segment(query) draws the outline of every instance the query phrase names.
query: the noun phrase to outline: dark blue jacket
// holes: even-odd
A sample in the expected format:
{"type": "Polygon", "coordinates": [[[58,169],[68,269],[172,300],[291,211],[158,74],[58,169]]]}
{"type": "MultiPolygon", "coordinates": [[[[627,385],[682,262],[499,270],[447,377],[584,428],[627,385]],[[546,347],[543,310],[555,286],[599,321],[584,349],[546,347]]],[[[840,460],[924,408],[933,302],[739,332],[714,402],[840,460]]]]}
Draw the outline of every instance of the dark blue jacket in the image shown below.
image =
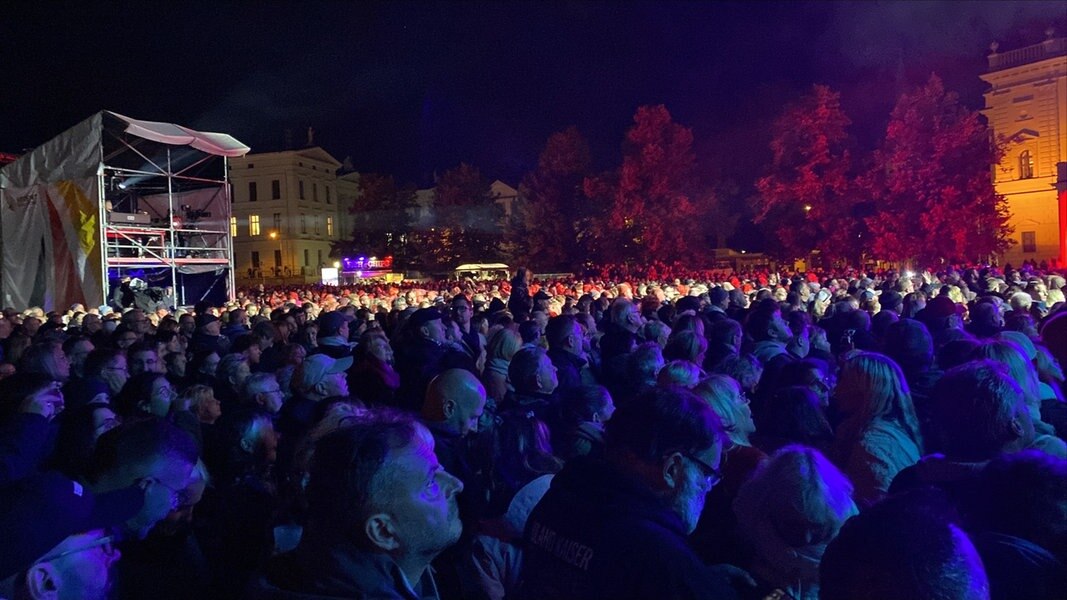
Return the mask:
{"type": "Polygon", "coordinates": [[[577,456],[553,479],[550,489],[530,515],[525,529],[521,596],[529,600],[572,599],[609,599],[738,598],[738,594],[716,570],[702,563],[687,545],[685,528],[681,518],[642,482],[601,460],[577,456]]]}

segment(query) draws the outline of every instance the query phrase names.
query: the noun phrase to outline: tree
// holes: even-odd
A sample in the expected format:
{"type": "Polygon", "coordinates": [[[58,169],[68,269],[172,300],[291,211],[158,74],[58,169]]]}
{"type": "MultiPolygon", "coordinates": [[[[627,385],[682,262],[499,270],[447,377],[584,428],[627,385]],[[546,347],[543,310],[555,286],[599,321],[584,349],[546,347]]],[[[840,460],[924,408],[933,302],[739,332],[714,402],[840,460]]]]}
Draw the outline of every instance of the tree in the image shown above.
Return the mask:
{"type": "Polygon", "coordinates": [[[852,123],[840,106],[840,94],[823,85],[815,85],[810,93],[785,110],[775,122],[772,143],[773,161],[769,173],[757,181],[759,197],[755,221],[769,227],[777,244],[776,253],[787,260],[802,257],[817,249],[824,258],[853,260],[859,257],[865,224],[857,214],[858,205],[848,143],[847,127],[852,123]]]}
{"type": "Polygon", "coordinates": [[[634,115],[634,124],[627,132],[623,148],[623,163],[615,174],[586,179],[584,186],[587,196],[605,202],[606,214],[602,228],[597,232],[601,243],[611,250],[608,260],[648,264],[655,260],[697,260],[707,254],[706,234],[701,228],[702,219],[707,216],[705,202],[713,198],[710,194],[694,195],[693,166],[695,161],[692,149],[693,135],[690,129],[675,123],[665,106],[641,106],[634,115]]]}
{"type": "Polygon", "coordinates": [[[456,168],[446,171],[439,180],[435,190],[434,202],[435,220],[423,253],[429,260],[430,265],[438,269],[450,269],[462,262],[479,262],[498,259],[502,230],[503,210],[491,193],[490,185],[476,167],[463,163],[456,168]]]}
{"type": "Polygon", "coordinates": [[[917,260],[927,265],[951,259],[978,260],[1002,252],[1011,245],[1007,206],[1004,197],[995,192],[989,166],[998,163],[1003,151],[1001,144],[991,142],[990,131],[979,114],[960,105],[956,94],[945,91],[941,79],[932,74],[926,85],[900,97],[891,115],[883,145],[875,156],[875,167],[865,179],[865,186],[878,211],[866,219],[872,235],[871,248],[878,257],[900,261],[917,260]]]}
{"type": "Polygon", "coordinates": [[[589,170],[590,154],[588,143],[574,126],[554,134],[549,137],[539,157],[537,168],[526,175],[520,186],[519,225],[520,241],[529,265],[552,270],[576,268],[586,256],[586,249],[580,243],[580,235],[591,217],[589,203],[584,201],[582,183],[589,170]]]}
{"type": "Polygon", "coordinates": [[[357,197],[349,209],[353,223],[350,239],[335,243],[335,252],[342,254],[354,252],[380,256],[391,255],[401,260],[407,251],[405,241],[413,226],[412,211],[415,205],[415,186],[410,184],[398,185],[392,176],[370,173],[360,175],[357,197]]]}

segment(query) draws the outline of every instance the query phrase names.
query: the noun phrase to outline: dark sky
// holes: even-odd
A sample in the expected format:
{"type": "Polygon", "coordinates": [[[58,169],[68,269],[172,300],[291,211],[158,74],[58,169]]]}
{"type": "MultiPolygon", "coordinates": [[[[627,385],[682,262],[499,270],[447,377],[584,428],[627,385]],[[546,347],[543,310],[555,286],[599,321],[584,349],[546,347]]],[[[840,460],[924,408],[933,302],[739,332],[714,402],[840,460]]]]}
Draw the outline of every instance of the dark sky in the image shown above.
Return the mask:
{"type": "Polygon", "coordinates": [[[315,141],[340,160],[350,156],[357,170],[385,172],[422,184],[463,160],[480,167],[485,174],[514,182],[534,164],[548,134],[574,124],[590,139],[597,167],[607,168],[618,162],[620,141],[637,105],[665,103],[677,121],[694,128],[701,165],[713,173],[747,178],[767,160],[767,126],[782,106],[817,82],[840,89],[861,145],[875,142],[898,92],[936,72],[973,108],[982,107],[980,74],[992,39],[1007,50],[1041,41],[1048,26],[1067,36],[1067,2],[912,2],[656,2],[492,2],[155,2],[105,3],[23,2],[0,12],[0,150],[15,152],[38,145],[100,109],[232,134],[258,152],[284,149],[287,128],[295,145],[304,143],[307,126],[315,127],[315,141]]]}

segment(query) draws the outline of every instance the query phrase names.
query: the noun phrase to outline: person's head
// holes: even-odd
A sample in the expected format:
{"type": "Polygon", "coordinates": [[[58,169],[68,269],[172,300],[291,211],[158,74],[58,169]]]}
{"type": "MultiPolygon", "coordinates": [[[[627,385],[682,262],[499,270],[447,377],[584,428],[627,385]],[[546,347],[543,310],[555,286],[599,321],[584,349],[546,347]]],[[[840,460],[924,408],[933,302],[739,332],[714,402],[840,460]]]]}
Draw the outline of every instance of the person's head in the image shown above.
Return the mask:
{"type": "Polygon", "coordinates": [[[251,368],[249,364],[248,359],[245,355],[237,353],[228,353],[221,358],[216,369],[216,378],[220,381],[225,382],[236,390],[240,389],[251,374],[251,368]]]}
{"type": "Polygon", "coordinates": [[[60,383],[41,373],[18,373],[5,379],[4,384],[0,392],[0,421],[5,421],[17,413],[26,413],[37,414],[50,420],[60,415],[66,406],[61,389],[60,383]]]}
{"type": "Polygon", "coordinates": [[[332,311],[321,314],[318,319],[319,333],[319,337],[327,337],[338,336],[347,342],[350,332],[349,320],[344,314],[337,311],[332,311]]]}
{"type": "Polygon", "coordinates": [[[679,360],[668,361],[659,372],[656,378],[656,384],[660,386],[669,386],[676,385],[687,389],[691,389],[699,383],[705,374],[697,365],[687,360],[679,360]]]}
{"type": "Polygon", "coordinates": [[[414,335],[419,338],[431,341],[438,344],[445,343],[447,331],[443,321],[443,315],[435,308],[422,308],[415,311],[407,321],[407,326],[414,335]]]}
{"type": "Polygon", "coordinates": [[[705,402],[691,392],[680,388],[653,388],[640,396],[616,414],[607,424],[607,457],[638,478],[681,518],[687,532],[691,533],[695,528],[703,508],[706,494],[721,478],[719,467],[726,435],[717,416],[705,402]]]}
{"type": "Polygon", "coordinates": [[[63,350],[68,360],[70,367],[70,373],[77,377],[85,377],[85,366],[89,353],[93,351],[94,347],[89,338],[82,335],[76,335],[68,338],[63,344],[63,350]]]}
{"type": "Polygon", "coordinates": [[[157,373],[162,371],[161,365],[154,344],[146,342],[138,342],[127,348],[128,366],[131,376],[136,376],[145,373],[157,373]]]}
{"type": "Polygon", "coordinates": [[[473,313],[471,304],[467,297],[461,294],[454,297],[450,304],[450,310],[453,321],[462,327],[466,327],[470,324],[473,313]]]}
{"type": "Polygon", "coordinates": [[[711,375],[703,380],[693,390],[699,397],[706,401],[718,416],[720,421],[732,444],[746,446],[751,445],[749,439],[756,429],[748,399],[736,381],[726,375],[711,375]]]}
{"type": "Polygon", "coordinates": [[[979,507],[975,512],[976,524],[983,529],[1017,537],[1033,542],[1060,558],[1067,556],[1067,461],[1038,450],[1025,450],[1015,453],[1000,455],[989,463],[979,477],[979,507]]]}
{"type": "Polygon", "coordinates": [[[762,304],[756,308],[749,314],[745,324],[745,331],[755,342],[771,341],[784,343],[790,339],[791,334],[786,322],[782,317],[781,312],[777,307],[776,303],[762,304]]]}
{"type": "Polygon", "coordinates": [[[934,348],[933,339],[929,331],[923,323],[917,320],[907,318],[903,318],[898,321],[889,325],[886,331],[884,346],[887,355],[895,361],[907,372],[929,368],[934,363],[934,348]]]}
{"type": "Polygon", "coordinates": [[[60,341],[50,339],[35,343],[25,350],[19,362],[19,372],[45,374],[55,381],[64,382],[70,377],[71,371],[70,363],[60,341]]]}
{"type": "Polygon", "coordinates": [[[642,338],[647,341],[652,341],[657,343],[661,348],[665,346],[672,332],[671,328],[665,323],[659,320],[649,320],[644,323],[642,334],[642,338]]]}
{"type": "Polygon", "coordinates": [[[351,356],[335,359],[325,354],[313,354],[304,359],[294,373],[291,384],[296,392],[309,399],[318,400],[334,397],[344,397],[349,395],[346,372],[351,367],[353,360],[351,356]]]}
{"type": "Polygon", "coordinates": [[[981,360],[964,364],[947,371],[935,387],[931,402],[931,428],[934,433],[936,449],[953,459],[976,462],[988,460],[1003,452],[1017,451],[1028,446],[1034,439],[1034,427],[1021,389],[1002,364],[989,360],[981,360]]]}
{"type": "Polygon", "coordinates": [[[975,547],[965,533],[939,510],[917,503],[914,493],[889,498],[849,520],[841,529],[839,534],[828,546],[820,564],[820,598],[827,600],[852,600],[858,598],[870,600],[895,600],[906,598],[969,600],[988,600],[990,591],[988,579],[975,547]]]}
{"type": "Polygon", "coordinates": [[[187,373],[187,355],[183,352],[169,352],[164,356],[163,361],[167,374],[177,380],[181,380],[185,378],[187,373]]]}
{"type": "Polygon", "coordinates": [[[579,388],[564,398],[563,408],[564,416],[573,423],[586,422],[605,423],[611,419],[615,412],[616,408],[610,393],[605,387],[598,385],[584,385],[579,388]]]}
{"type": "Polygon", "coordinates": [[[1039,378],[1035,367],[1015,342],[1004,339],[990,339],[980,342],[971,355],[971,359],[989,359],[1004,364],[1012,378],[1021,388],[1028,403],[1032,408],[1031,413],[1034,417],[1034,408],[1039,408],[1040,402],[1039,378]]]}
{"type": "Polygon", "coordinates": [[[138,339],[148,332],[150,324],[143,310],[135,308],[122,313],[121,322],[127,328],[137,334],[138,339]]]}
{"type": "Polygon", "coordinates": [[[246,407],[227,413],[215,423],[220,435],[205,448],[205,461],[211,471],[222,485],[228,485],[238,478],[248,475],[265,473],[277,458],[277,438],[270,415],[264,411],[254,407],[246,407]]]}
{"type": "Polygon", "coordinates": [[[47,599],[56,600],[76,599],[83,600],[104,600],[108,598],[111,585],[110,568],[122,555],[113,545],[114,539],[105,529],[95,529],[87,532],[70,535],[38,559],[23,573],[17,577],[14,599],[43,600],[47,599]]]}
{"type": "Polygon", "coordinates": [[[246,379],[243,389],[242,400],[248,405],[259,408],[270,414],[275,415],[281,410],[285,397],[276,377],[273,373],[254,373],[246,379]]]}
{"type": "Polygon", "coordinates": [[[552,394],[558,386],[557,370],[545,351],[538,347],[524,347],[512,357],[508,370],[508,379],[518,393],[552,394]]]}
{"type": "Polygon", "coordinates": [[[184,400],[188,400],[189,410],[197,416],[199,422],[213,424],[221,415],[221,404],[219,400],[215,398],[213,389],[209,386],[201,384],[196,384],[190,386],[183,391],[180,397],[184,400]]]}
{"type": "Polygon", "coordinates": [[[844,474],[816,449],[799,445],[790,445],[777,451],[755,471],[749,480],[741,486],[736,503],[740,535],[752,544],[757,554],[766,560],[774,560],[775,544],[781,544],[787,548],[796,549],[828,543],[837,535],[842,525],[850,518],[858,513],[858,508],[852,497],[853,485],[844,474]],[[769,532],[773,539],[765,539],[769,532]]]}
{"type": "Polygon", "coordinates": [[[833,439],[833,430],[826,416],[822,402],[818,395],[809,386],[788,386],[777,390],[769,397],[764,410],[760,415],[759,425],[761,434],[792,442],[813,446],[830,443],[833,439]]]}
{"type": "Polygon", "coordinates": [[[627,370],[633,382],[641,384],[654,385],[660,371],[666,365],[660,346],[654,342],[644,342],[631,352],[626,359],[627,370]]]}
{"type": "Polygon", "coordinates": [[[392,365],[394,362],[394,352],[388,340],[380,330],[374,330],[363,334],[357,347],[356,351],[357,355],[363,359],[370,357],[382,363],[392,365]]]}
{"type": "Polygon", "coordinates": [[[720,319],[714,322],[707,328],[706,333],[709,347],[720,348],[730,348],[734,354],[740,351],[743,338],[741,326],[736,320],[728,319],[720,319]]]}
{"type": "Polygon", "coordinates": [[[124,422],[100,436],[93,455],[93,469],[89,479],[93,493],[107,492],[138,485],[144,493],[144,501],[138,514],[126,522],[126,528],[141,538],[160,520],[177,505],[177,495],[185,486],[198,457],[195,442],[187,433],[163,419],[151,417],[124,422]]]}
{"type": "Polygon", "coordinates": [[[221,323],[218,317],[209,313],[205,313],[195,316],[195,331],[203,335],[214,337],[219,335],[221,330],[221,323]]]}
{"type": "Polygon", "coordinates": [[[471,372],[461,369],[449,369],[436,376],[429,384],[425,401],[422,408],[422,416],[427,421],[440,424],[450,430],[462,435],[477,431],[478,422],[482,415],[486,404],[486,392],[484,387],[471,372]]]}
{"type": "Polygon", "coordinates": [[[624,297],[619,297],[614,300],[611,305],[609,314],[610,318],[610,322],[632,333],[636,333],[640,328],[643,323],[643,319],[640,314],[638,306],[628,299],[624,297]]]}
{"type": "Polygon", "coordinates": [[[366,551],[383,554],[405,564],[426,565],[441,552],[457,542],[462,531],[456,497],[463,487],[460,481],[441,467],[434,452],[434,440],[429,431],[410,416],[393,412],[375,410],[353,417],[346,426],[323,437],[318,443],[311,461],[307,488],[308,522],[305,539],[344,540],[366,551]]]}
{"type": "Polygon", "coordinates": [[[833,400],[837,409],[848,419],[867,424],[879,419],[891,421],[903,429],[917,446],[922,447],[921,436],[918,427],[918,422],[908,385],[899,367],[892,359],[880,354],[869,352],[859,352],[850,356],[843,365],[834,392],[833,400]]]}
{"type": "Polygon", "coordinates": [[[746,394],[754,394],[763,374],[763,366],[756,357],[750,354],[730,354],[721,360],[715,367],[714,371],[719,374],[728,376],[737,381],[746,394]]]}
{"type": "Polygon", "coordinates": [[[504,410],[497,415],[496,422],[490,433],[489,470],[493,481],[491,485],[502,495],[512,495],[524,485],[539,476],[558,472],[562,467],[562,461],[553,454],[549,427],[532,412],[520,409],[504,410]]]}
{"type": "Polygon", "coordinates": [[[87,377],[95,378],[106,382],[112,396],[119,393],[129,378],[126,355],[123,351],[112,348],[97,348],[90,353],[86,360],[85,370],[87,377]]]}
{"type": "Polygon", "coordinates": [[[262,354],[262,350],[253,334],[248,333],[238,336],[233,342],[230,351],[235,353],[239,353],[245,356],[252,367],[259,364],[262,354]]]}
{"type": "Polygon", "coordinates": [[[509,362],[522,346],[522,339],[517,330],[511,327],[504,327],[493,333],[489,339],[487,346],[487,360],[497,359],[509,362]]]}
{"type": "Polygon", "coordinates": [[[164,374],[153,372],[146,372],[132,376],[114,400],[113,404],[117,412],[124,417],[130,417],[145,414],[149,414],[159,417],[166,417],[169,413],[173,402],[177,396],[173,386],[164,374]]]}
{"type": "Polygon", "coordinates": [[[675,329],[663,350],[664,359],[668,361],[679,360],[686,360],[697,365],[702,365],[708,348],[708,342],[702,334],[694,330],[681,330],[675,329]]]}
{"type": "Polygon", "coordinates": [[[560,315],[549,320],[546,329],[545,334],[550,348],[554,350],[562,350],[577,355],[581,355],[583,351],[584,334],[576,319],[569,315],[560,315]]]}

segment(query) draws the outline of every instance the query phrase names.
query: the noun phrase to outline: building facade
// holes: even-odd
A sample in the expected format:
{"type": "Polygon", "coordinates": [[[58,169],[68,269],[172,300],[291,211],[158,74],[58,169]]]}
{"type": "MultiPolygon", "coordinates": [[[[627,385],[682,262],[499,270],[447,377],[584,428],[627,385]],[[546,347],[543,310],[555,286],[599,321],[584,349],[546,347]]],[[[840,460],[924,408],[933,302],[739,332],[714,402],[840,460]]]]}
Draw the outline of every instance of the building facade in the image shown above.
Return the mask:
{"type": "Polygon", "coordinates": [[[297,150],[247,155],[230,161],[229,179],[233,188],[231,228],[236,282],[240,285],[299,283],[320,281],[320,268],[332,266],[336,259],[330,258],[331,243],[349,235],[343,230],[342,207],[351,191],[348,180],[339,184],[337,173],[342,164],[318,146],[297,150]]]}
{"type": "Polygon", "coordinates": [[[1018,266],[1025,260],[1045,261],[1062,267],[1067,265],[1067,38],[1055,38],[1051,29],[1043,43],[1001,53],[995,43],[989,56],[989,71],[980,77],[992,87],[985,94],[985,107],[982,111],[995,135],[1006,141],[1006,152],[1000,163],[992,168],[996,190],[1007,198],[1014,243],[1000,261],[1018,266]]]}

